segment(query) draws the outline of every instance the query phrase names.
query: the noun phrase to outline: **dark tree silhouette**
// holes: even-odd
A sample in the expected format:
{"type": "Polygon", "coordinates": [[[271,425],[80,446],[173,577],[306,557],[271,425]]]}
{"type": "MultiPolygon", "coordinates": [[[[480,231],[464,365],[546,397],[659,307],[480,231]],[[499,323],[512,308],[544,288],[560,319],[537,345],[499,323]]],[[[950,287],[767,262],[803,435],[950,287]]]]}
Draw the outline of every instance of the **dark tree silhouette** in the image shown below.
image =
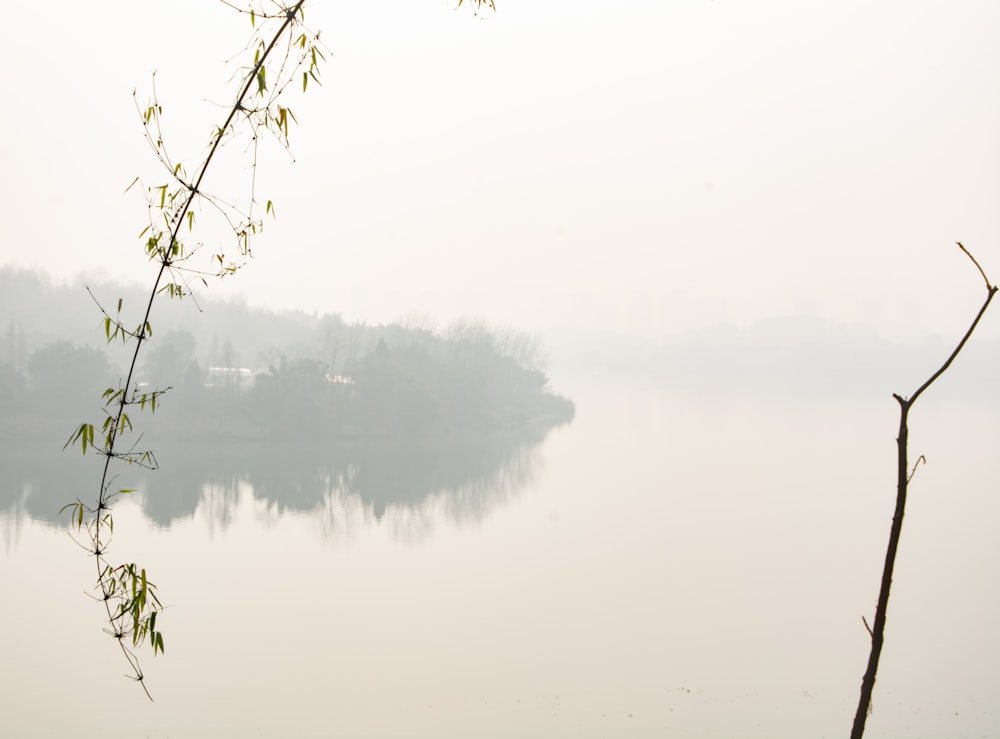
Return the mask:
{"type": "Polygon", "coordinates": [[[862,686],[851,735],[852,739],[861,739],[870,709],[877,669],[884,640],[887,606],[905,509],[908,484],[915,470],[910,470],[908,460],[908,415],[915,402],[932,383],[945,372],[968,341],[997,291],[997,287],[991,284],[982,268],[959,241],[958,245],[978,269],[986,284],[987,294],[985,300],[962,339],[941,367],[908,398],[896,394],[892,395],[900,405],[900,420],[897,441],[897,500],[888,543],[874,624],[869,630],[871,638],[871,649],[868,663],[862,682],[862,686]]]}

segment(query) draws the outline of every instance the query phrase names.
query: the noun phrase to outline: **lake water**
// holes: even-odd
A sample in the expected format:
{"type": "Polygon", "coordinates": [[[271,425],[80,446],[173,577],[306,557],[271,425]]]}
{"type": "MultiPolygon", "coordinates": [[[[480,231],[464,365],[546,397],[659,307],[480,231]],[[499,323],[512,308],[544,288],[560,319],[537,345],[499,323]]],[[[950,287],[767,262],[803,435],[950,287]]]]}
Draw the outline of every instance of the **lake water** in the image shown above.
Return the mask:
{"type": "MultiPolygon", "coordinates": [[[[567,378],[556,383],[578,406],[573,423],[494,446],[468,442],[448,450],[384,448],[352,457],[339,450],[260,448],[214,455],[182,447],[161,456],[162,469],[135,500],[118,505],[112,555],[146,565],[169,608],[163,616],[167,655],[142,658],[154,704],[123,675],[127,668],[111,640],[101,634],[101,610],[82,593],[92,584],[92,563],[55,519],[55,510],[77,494],[71,481],[93,488],[97,462],[64,454],[58,462],[35,461],[0,477],[0,570],[5,588],[0,634],[2,734],[11,736],[174,737],[843,737],[848,736],[869,646],[862,616],[871,623],[895,496],[896,404],[889,395],[817,397],[800,390],[758,392],[687,388],[647,379],[567,378]]],[[[1000,737],[1000,434],[996,402],[951,401],[934,387],[911,415],[911,457],[927,456],[912,485],[890,606],[886,642],[866,737],[1000,737]]]]}

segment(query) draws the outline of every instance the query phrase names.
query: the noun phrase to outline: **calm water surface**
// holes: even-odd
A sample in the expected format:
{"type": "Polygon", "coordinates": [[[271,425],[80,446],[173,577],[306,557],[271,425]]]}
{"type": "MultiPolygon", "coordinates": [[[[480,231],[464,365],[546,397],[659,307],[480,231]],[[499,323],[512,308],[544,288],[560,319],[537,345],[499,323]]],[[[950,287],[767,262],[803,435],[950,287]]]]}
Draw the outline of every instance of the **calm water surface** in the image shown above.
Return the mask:
{"type": "MultiPolygon", "coordinates": [[[[869,645],[861,616],[871,621],[894,501],[896,407],[891,398],[669,390],[654,382],[582,380],[559,383],[578,405],[571,425],[493,444],[296,453],[262,448],[218,457],[181,449],[160,458],[163,468],[135,501],[119,505],[112,554],[144,563],[171,607],[164,615],[167,655],[143,660],[155,704],[126,678],[122,660],[101,629],[100,609],[82,594],[92,581],[92,563],[71,541],[53,512],[75,495],[74,478],[91,487],[96,462],[64,461],[6,469],[0,503],[1,568],[5,590],[0,635],[3,735],[123,737],[263,736],[370,737],[844,737],[848,734],[869,645]]],[[[927,455],[912,488],[868,737],[1000,737],[1000,577],[1000,439],[995,404],[949,403],[929,395],[912,411],[911,456],[927,455]]]]}

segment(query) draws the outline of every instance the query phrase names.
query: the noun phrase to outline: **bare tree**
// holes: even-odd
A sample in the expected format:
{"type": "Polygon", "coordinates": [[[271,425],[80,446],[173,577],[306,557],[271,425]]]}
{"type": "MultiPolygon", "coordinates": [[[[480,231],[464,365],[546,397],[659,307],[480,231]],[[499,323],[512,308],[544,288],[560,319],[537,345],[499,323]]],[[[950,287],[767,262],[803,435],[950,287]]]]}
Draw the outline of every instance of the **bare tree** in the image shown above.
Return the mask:
{"type": "Polygon", "coordinates": [[[917,399],[933,382],[945,372],[968,341],[997,291],[997,287],[991,284],[981,266],[963,245],[958,241],[959,246],[980,272],[986,285],[987,293],[985,300],[964,336],[941,367],[908,399],[897,394],[892,395],[900,405],[900,420],[897,441],[897,498],[884,565],[875,619],[872,628],[864,621],[871,637],[871,649],[866,671],[863,677],[860,697],[851,734],[851,739],[861,739],[871,707],[872,696],[880,654],[883,646],[887,607],[896,555],[900,537],[906,502],[908,484],[916,468],[910,469],[907,455],[908,429],[908,414],[917,399]]]}

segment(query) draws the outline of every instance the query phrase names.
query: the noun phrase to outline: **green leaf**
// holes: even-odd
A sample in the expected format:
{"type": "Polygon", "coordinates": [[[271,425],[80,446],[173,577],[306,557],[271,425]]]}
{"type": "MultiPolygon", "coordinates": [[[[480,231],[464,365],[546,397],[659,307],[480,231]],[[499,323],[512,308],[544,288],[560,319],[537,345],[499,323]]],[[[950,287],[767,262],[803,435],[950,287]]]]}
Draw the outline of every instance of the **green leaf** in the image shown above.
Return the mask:
{"type": "Polygon", "coordinates": [[[76,519],[78,530],[82,527],[84,507],[80,501],[63,506],[59,511],[59,514],[68,509],[72,509],[71,520],[76,519]]]}
{"type": "Polygon", "coordinates": [[[83,423],[70,437],[64,445],[64,450],[72,444],[78,441],[81,443],[82,453],[86,454],[87,447],[93,445],[93,434],[94,432],[92,424],[83,423]]]}

